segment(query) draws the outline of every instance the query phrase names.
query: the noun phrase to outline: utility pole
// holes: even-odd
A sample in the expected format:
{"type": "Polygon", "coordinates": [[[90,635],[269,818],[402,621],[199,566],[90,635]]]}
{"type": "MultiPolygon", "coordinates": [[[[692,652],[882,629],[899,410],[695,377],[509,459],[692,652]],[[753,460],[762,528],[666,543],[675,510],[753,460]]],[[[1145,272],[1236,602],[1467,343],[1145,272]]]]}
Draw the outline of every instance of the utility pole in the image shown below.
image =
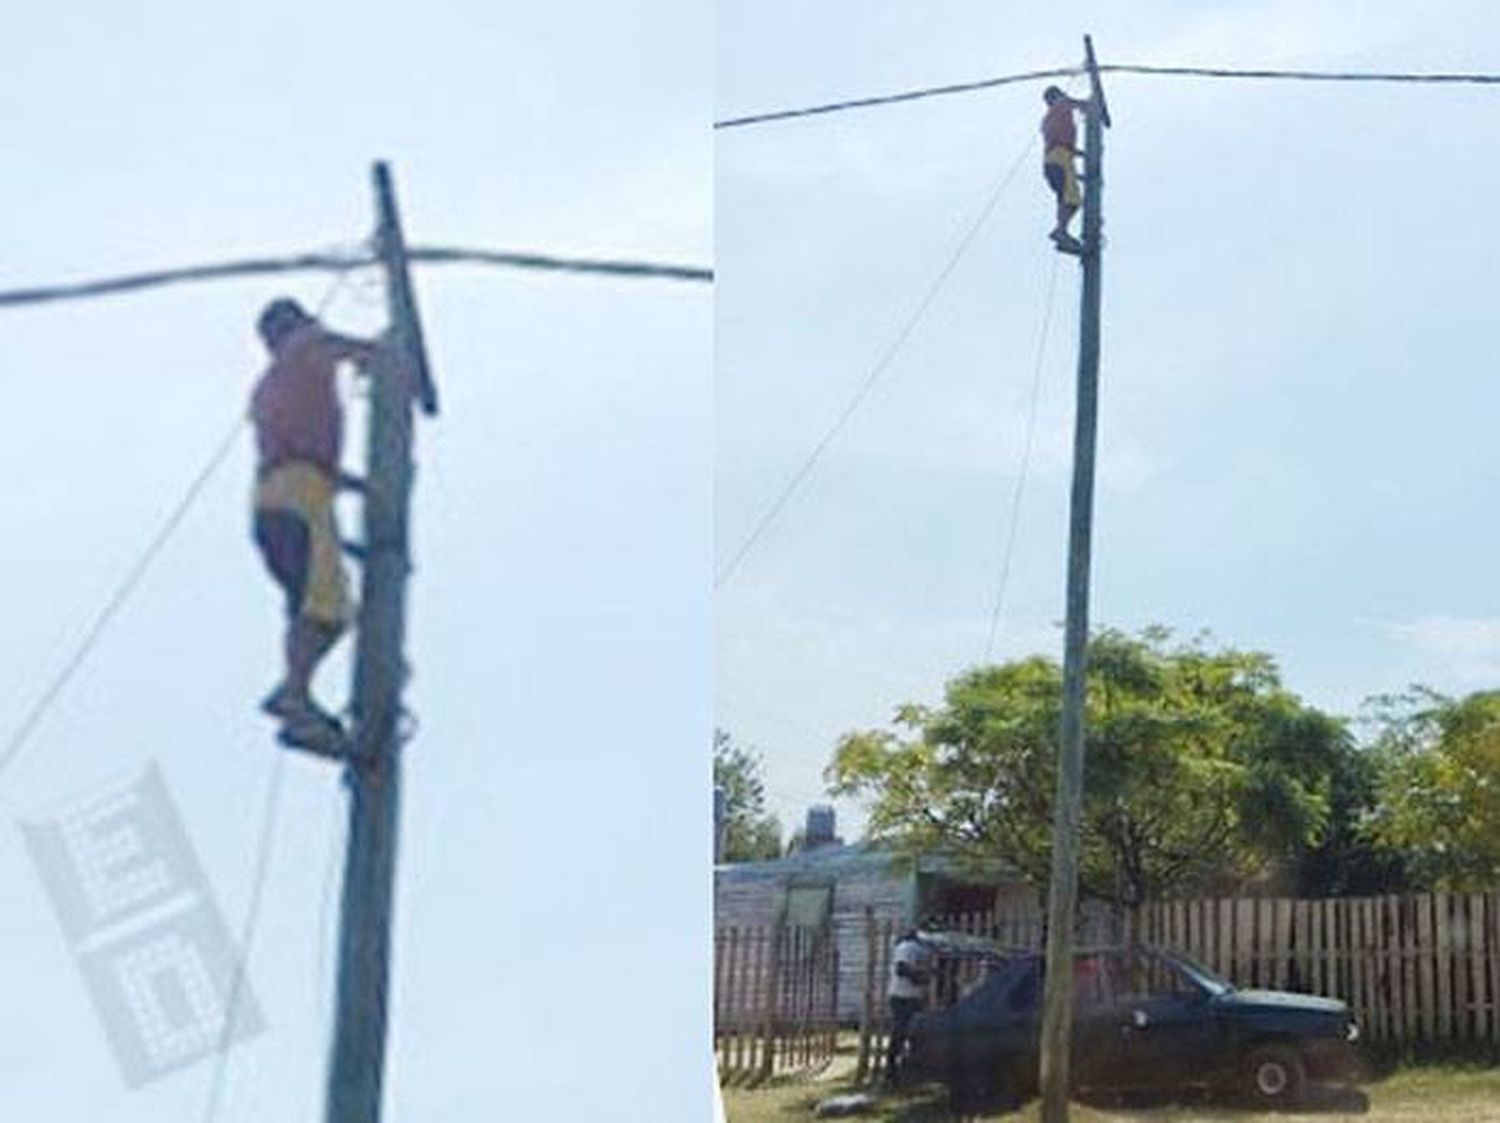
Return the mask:
{"type": "Polygon", "coordinates": [[[1063,709],[1055,794],[1053,848],[1047,922],[1044,1004],[1040,1043],[1040,1082],[1043,1123],[1066,1123],[1068,1116],[1074,938],[1077,892],[1077,875],[1084,761],[1084,722],[1089,589],[1100,339],[1103,130],[1110,122],[1090,36],[1083,37],[1092,98],[1085,119],[1082,285],[1078,379],[1066,605],[1063,709]]]}
{"type": "Polygon", "coordinates": [[[392,909],[399,819],[402,689],[406,675],[403,649],[406,585],[409,570],[408,519],[412,475],[413,399],[419,399],[428,414],[436,413],[436,397],[428,370],[389,169],[378,162],[372,170],[378,218],[376,242],[385,277],[390,323],[385,343],[371,366],[361,603],[354,672],[352,755],[345,769],[350,805],[341,913],[335,1025],[327,1089],[326,1123],[379,1123],[386,1033],[392,909]]]}

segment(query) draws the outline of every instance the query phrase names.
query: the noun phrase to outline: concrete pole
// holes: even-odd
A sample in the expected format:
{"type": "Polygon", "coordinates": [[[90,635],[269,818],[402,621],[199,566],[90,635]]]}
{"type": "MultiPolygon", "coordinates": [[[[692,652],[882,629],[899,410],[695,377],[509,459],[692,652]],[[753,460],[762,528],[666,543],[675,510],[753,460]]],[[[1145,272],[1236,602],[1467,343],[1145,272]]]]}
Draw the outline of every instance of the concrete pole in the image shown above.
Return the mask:
{"type": "Polygon", "coordinates": [[[391,331],[371,371],[364,529],[364,565],[354,683],[353,758],[347,766],[350,811],[341,911],[336,1017],[327,1091],[326,1123],[379,1123],[387,1020],[392,914],[399,818],[401,693],[406,671],[403,653],[406,583],[409,570],[408,519],[412,477],[413,397],[435,405],[407,270],[405,249],[388,168],[379,162],[372,172],[379,218],[377,241],[386,276],[391,331]]]}
{"type": "Polygon", "coordinates": [[[1072,1008],[1072,975],[1085,738],[1086,663],[1100,343],[1103,130],[1109,119],[1089,37],[1084,37],[1092,89],[1090,110],[1085,114],[1082,286],[1076,417],[1067,585],[1062,720],[1055,794],[1052,865],[1047,916],[1046,969],[1040,1044],[1040,1082],[1043,1123],[1067,1122],[1072,1008]]]}

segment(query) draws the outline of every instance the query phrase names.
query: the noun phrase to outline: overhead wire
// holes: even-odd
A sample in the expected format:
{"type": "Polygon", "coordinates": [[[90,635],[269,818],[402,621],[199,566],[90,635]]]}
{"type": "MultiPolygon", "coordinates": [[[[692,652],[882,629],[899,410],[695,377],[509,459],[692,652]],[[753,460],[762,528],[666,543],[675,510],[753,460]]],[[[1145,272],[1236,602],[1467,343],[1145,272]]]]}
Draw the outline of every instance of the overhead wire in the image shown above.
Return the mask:
{"type": "Polygon", "coordinates": [[[984,653],[984,662],[988,663],[992,657],[1006,591],[1008,586],[1019,524],[1020,512],[1031,461],[1043,370],[1053,311],[1061,255],[1054,254],[1035,355],[1029,406],[1017,479],[1011,502],[1009,523],[984,653]]]}
{"type": "Polygon", "coordinates": [[[968,82],[921,88],[882,95],[876,95],[803,107],[755,113],[714,122],[714,129],[730,129],[802,117],[814,116],[981,90],[1022,82],[1058,77],[1074,76],[1082,72],[1080,68],[1072,67],[1030,71],[968,82]]]}
{"type": "Polygon", "coordinates": [[[1037,143],[1034,135],[1014,162],[1002,176],[976,218],[970,225],[912,313],[874,364],[844,407],[763,512],[745,538],[716,577],[714,589],[722,588],[775,520],[837,436],[870,393],[912,334],[983,226],[1037,143]]]}
{"type": "MultiPolygon", "coordinates": [[[[248,420],[241,412],[191,481],[183,495],[172,508],[155,534],[86,628],[82,639],[29,708],[0,751],[0,775],[4,774],[21,752],[46,714],[97,645],[106,630],[139,586],[155,560],[178,529],[203,491],[233,450],[248,420]]],[[[349,275],[347,268],[338,274],[317,307],[320,316],[349,275]]]]}
{"type": "Polygon", "coordinates": [[[1500,85],[1500,73],[1345,71],[1185,66],[1163,66],[1143,64],[1114,63],[1098,65],[1099,72],[1164,76],[1184,76],[1213,78],[1368,83],[1472,85],[1500,85]]]}
{"type": "Polygon", "coordinates": [[[244,422],[242,417],[237,417],[232,427],[226,432],[150,541],[88,626],[81,641],[29,708],[0,751],[0,776],[13,764],[48,711],[96,646],[106,630],[138,587],[158,555],[178,529],[203,490],[236,445],[244,422]]]}
{"type": "Polygon", "coordinates": [[[341,814],[342,802],[335,791],[333,809],[330,819],[329,843],[323,873],[319,913],[317,986],[314,995],[315,1001],[321,1005],[330,988],[329,954],[330,950],[329,936],[333,894],[337,870],[346,858],[347,835],[341,814]]]}
{"type": "MultiPolygon", "coordinates": [[[[1100,63],[1098,72],[1173,77],[1356,83],[1398,83],[1464,85],[1500,85],[1500,73],[1413,72],[1376,72],[1148,65],[1144,64],[1100,63]]],[[[1080,66],[1014,73],[981,80],[910,89],[887,94],[860,97],[833,102],[747,114],[714,122],[715,130],[724,130],[973,92],[1017,83],[1076,76],[1084,72],[1080,66]]]]}
{"type": "MultiPolygon", "coordinates": [[[[219,279],[309,271],[329,271],[341,275],[352,269],[377,265],[379,261],[371,248],[356,256],[317,252],[164,269],[91,280],[0,291],[0,308],[113,295],[169,285],[219,279]]],[[[432,264],[475,264],[527,270],[707,283],[713,281],[713,269],[692,265],[621,259],[599,259],[473,248],[412,246],[408,251],[408,261],[432,264]]]]}
{"type": "MultiPolygon", "coordinates": [[[[217,1117],[227,1073],[228,1049],[238,1017],[244,988],[244,977],[259,925],[264,886],[267,878],[279,811],[286,754],[277,750],[271,768],[271,776],[263,809],[251,879],[251,891],[240,933],[237,961],[219,1039],[209,1093],[203,1116],[204,1123],[211,1123],[217,1117]]],[[[346,269],[338,274],[316,306],[315,316],[321,317],[348,279],[350,271],[346,269]]],[[[242,427],[246,420],[242,417],[239,423],[242,427]]]]}
{"type": "Polygon", "coordinates": [[[230,1045],[239,1016],[247,967],[258,928],[281,798],[286,754],[278,751],[274,754],[262,814],[251,878],[251,889],[239,935],[238,952],[222,1026],[219,1037],[209,1091],[202,1117],[204,1123],[210,1123],[217,1117],[223,1094],[230,1045]]]}
{"type": "MultiPolygon", "coordinates": [[[[180,526],[200,494],[234,448],[246,420],[242,413],[201,469],[140,556],[94,618],[77,648],[34,702],[0,754],[0,773],[10,766],[27,743],[28,739],[144,578],[151,565],[180,526]]],[[[216,1117],[222,1098],[229,1045],[238,1017],[243,994],[245,968],[258,927],[282,790],[285,755],[279,751],[274,755],[257,841],[251,880],[251,891],[240,933],[239,951],[218,1044],[217,1057],[203,1117],[206,1122],[216,1117]]],[[[320,317],[349,277],[348,268],[339,271],[316,307],[320,317]]]]}

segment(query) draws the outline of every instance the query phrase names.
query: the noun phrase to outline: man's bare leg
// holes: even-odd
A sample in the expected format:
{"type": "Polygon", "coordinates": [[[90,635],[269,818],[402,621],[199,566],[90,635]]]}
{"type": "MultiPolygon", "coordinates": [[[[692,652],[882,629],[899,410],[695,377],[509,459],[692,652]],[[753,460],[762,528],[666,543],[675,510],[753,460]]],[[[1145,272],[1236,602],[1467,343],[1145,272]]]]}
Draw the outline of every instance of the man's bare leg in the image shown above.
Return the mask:
{"type": "Polygon", "coordinates": [[[300,700],[311,701],[311,681],[317,667],[342,635],[342,629],[319,624],[300,617],[289,622],[285,645],[287,672],[286,685],[292,696],[300,700]]]}
{"type": "Polygon", "coordinates": [[[1078,207],[1059,200],[1057,207],[1057,224],[1051,235],[1054,240],[1063,240],[1072,238],[1068,231],[1068,227],[1073,217],[1077,213],[1078,207]]]}
{"type": "Polygon", "coordinates": [[[343,629],[328,626],[299,617],[288,622],[284,640],[284,652],[286,667],[284,680],[267,698],[262,707],[278,717],[314,716],[320,713],[311,696],[311,681],[318,666],[342,635],[343,629]]]}

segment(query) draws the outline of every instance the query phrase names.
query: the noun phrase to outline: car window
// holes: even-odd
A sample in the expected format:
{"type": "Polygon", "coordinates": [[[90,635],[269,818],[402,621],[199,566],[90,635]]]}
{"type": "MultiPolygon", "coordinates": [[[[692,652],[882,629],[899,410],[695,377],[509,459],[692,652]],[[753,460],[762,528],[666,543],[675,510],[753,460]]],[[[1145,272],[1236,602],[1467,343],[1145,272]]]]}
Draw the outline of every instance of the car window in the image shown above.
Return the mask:
{"type": "MultiPolygon", "coordinates": [[[[1106,956],[1081,956],[1075,961],[1073,994],[1075,1010],[1087,1010],[1101,1007],[1110,1000],[1112,972],[1106,956]]],[[[1004,998],[1004,1008],[1011,1013],[1030,1013],[1039,1009],[1043,999],[1043,962],[1038,959],[1031,961],[1025,966],[1004,998]]]]}
{"type": "Polygon", "coordinates": [[[1193,998],[1203,994],[1202,989],[1174,963],[1157,955],[1146,953],[1128,953],[1120,957],[1118,996],[1122,999],[1143,999],[1157,997],[1193,998]]]}
{"type": "Polygon", "coordinates": [[[1109,1002],[1114,987],[1113,980],[1114,971],[1113,957],[1094,954],[1077,957],[1074,964],[1073,996],[1075,1009],[1087,1010],[1101,1007],[1109,1002]]]}

